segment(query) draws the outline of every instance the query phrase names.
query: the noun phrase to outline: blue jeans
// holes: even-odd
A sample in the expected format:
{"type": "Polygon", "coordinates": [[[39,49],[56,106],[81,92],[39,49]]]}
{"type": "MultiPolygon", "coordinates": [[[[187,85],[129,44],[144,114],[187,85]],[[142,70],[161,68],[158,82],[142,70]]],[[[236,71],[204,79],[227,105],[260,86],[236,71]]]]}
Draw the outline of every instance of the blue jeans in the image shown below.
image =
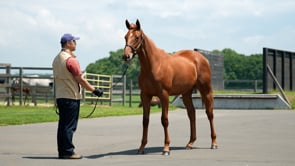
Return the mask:
{"type": "Polygon", "coordinates": [[[58,152],[59,156],[66,156],[73,155],[75,146],[74,146],[72,141],[73,135],[77,128],[79,115],[80,107],[80,100],[76,100],[70,99],[61,98],[56,100],[58,109],[59,111],[59,118],[58,125],[57,138],[58,152]]]}

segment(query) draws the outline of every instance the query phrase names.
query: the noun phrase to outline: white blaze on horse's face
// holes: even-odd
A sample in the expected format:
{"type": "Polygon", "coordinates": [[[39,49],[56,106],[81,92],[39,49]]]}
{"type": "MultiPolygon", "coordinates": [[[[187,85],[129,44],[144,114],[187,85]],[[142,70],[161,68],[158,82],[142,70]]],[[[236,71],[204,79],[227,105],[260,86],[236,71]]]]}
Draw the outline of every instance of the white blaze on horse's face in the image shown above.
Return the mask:
{"type": "Polygon", "coordinates": [[[139,22],[137,20],[136,24],[129,24],[128,20],[126,20],[126,26],[128,30],[127,34],[125,36],[125,40],[126,44],[124,50],[122,58],[126,63],[129,63],[134,57],[137,53],[137,48],[138,50],[142,43],[142,31],[141,31],[139,22]],[[141,41],[140,39],[141,37],[141,41]]]}
{"type": "Polygon", "coordinates": [[[134,57],[136,53],[136,42],[137,38],[135,34],[132,33],[135,33],[134,30],[129,30],[129,31],[126,35],[125,37],[126,43],[124,50],[123,59],[126,63],[129,63],[134,57]]]}

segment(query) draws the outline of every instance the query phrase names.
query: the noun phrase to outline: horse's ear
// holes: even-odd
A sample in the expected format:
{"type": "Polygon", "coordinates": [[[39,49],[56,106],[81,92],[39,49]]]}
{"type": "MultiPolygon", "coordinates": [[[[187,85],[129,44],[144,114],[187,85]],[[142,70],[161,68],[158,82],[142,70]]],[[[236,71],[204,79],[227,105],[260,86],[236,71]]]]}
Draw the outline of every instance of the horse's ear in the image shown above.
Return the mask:
{"type": "Polygon", "coordinates": [[[141,26],[139,20],[138,19],[136,20],[137,30],[140,30],[141,28],[141,26]]]}
{"type": "Polygon", "coordinates": [[[130,30],[130,24],[128,20],[126,19],[125,23],[128,30],[129,28],[130,30]]]}

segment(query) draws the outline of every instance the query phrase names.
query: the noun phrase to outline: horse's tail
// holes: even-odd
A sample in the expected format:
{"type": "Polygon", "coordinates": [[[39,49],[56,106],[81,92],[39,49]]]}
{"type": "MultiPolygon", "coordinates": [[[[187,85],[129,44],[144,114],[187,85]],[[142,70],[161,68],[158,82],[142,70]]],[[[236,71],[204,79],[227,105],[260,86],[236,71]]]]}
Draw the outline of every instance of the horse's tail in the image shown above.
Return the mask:
{"type": "Polygon", "coordinates": [[[200,52],[195,50],[194,54],[195,56],[195,61],[198,73],[196,85],[201,95],[202,102],[202,106],[206,105],[210,104],[209,105],[213,104],[213,91],[211,81],[211,70],[209,62],[207,58],[200,52]]]}
{"type": "Polygon", "coordinates": [[[202,107],[204,107],[204,101],[205,103],[204,98],[201,94],[202,107]]]}

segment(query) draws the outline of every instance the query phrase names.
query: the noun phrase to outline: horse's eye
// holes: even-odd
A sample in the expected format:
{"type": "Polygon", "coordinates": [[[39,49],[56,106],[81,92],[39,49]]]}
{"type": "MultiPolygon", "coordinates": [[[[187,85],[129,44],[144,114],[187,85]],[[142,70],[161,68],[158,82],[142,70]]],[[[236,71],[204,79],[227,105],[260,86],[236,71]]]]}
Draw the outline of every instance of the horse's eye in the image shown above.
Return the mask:
{"type": "Polygon", "coordinates": [[[136,43],[139,39],[139,37],[135,37],[135,41],[136,43]]]}

